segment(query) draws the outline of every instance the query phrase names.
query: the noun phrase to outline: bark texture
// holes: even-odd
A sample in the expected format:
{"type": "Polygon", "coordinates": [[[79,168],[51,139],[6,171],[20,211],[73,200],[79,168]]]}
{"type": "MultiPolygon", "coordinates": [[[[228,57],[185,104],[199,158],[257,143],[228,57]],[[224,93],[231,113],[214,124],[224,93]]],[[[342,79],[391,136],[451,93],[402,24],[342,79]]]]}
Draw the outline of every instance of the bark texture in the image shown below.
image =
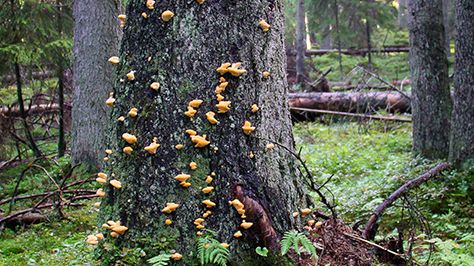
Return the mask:
{"type": "Polygon", "coordinates": [[[401,27],[407,27],[408,23],[408,18],[407,20],[408,15],[407,8],[407,0],[398,0],[398,25],[401,27]]]}
{"type": "Polygon", "coordinates": [[[474,8],[474,2],[467,0],[458,0],[456,3],[456,24],[457,29],[456,48],[456,54],[455,52],[456,61],[454,83],[454,103],[452,123],[452,131],[450,151],[450,158],[453,162],[460,163],[474,160],[474,111],[473,107],[474,103],[474,8]]]}
{"type": "Polygon", "coordinates": [[[118,53],[120,31],[117,18],[119,11],[120,1],[114,0],[83,0],[74,2],[73,13],[75,21],[74,32],[74,89],[72,118],[73,122],[72,137],[72,156],[74,164],[83,163],[96,167],[100,166],[102,159],[100,154],[104,149],[106,141],[106,131],[109,120],[108,110],[103,104],[113,86],[113,68],[107,62],[108,58],[118,53]]]}
{"type": "MultiPolygon", "coordinates": [[[[196,229],[192,222],[207,210],[201,201],[209,199],[217,204],[203,225],[217,232],[219,241],[229,243],[232,256],[232,265],[279,265],[281,257],[272,262],[255,254],[255,247],[265,245],[275,249],[279,235],[295,226],[296,222],[291,214],[303,205],[304,194],[295,170],[295,160],[282,148],[266,149],[266,144],[275,141],[292,149],[293,145],[291,126],[286,96],[287,88],[285,65],[283,18],[281,1],[207,1],[200,5],[194,1],[157,1],[153,10],[148,10],[142,0],[131,0],[127,8],[127,18],[121,49],[118,76],[124,80],[114,88],[116,103],[113,110],[113,151],[106,172],[123,183],[120,190],[108,188],[101,209],[102,220],[119,220],[130,229],[117,239],[108,237],[105,242],[117,247],[143,247],[150,256],[163,251],[175,250],[183,255],[184,265],[194,265],[198,259],[196,253],[196,229]],[[214,89],[219,83],[220,76],[215,69],[225,62],[241,62],[247,73],[239,78],[224,74],[229,84],[222,96],[233,103],[230,112],[215,115],[220,124],[212,125],[206,120],[205,112],[212,111],[217,113],[214,89]],[[244,203],[248,222],[255,223],[248,231],[240,228],[241,218],[227,202],[236,198],[244,203]],[[186,129],[193,129],[200,135],[206,134],[211,144],[203,148],[195,148],[186,133],[186,129]],[[194,118],[190,119],[183,114],[192,99],[204,100],[194,118]],[[191,174],[191,187],[183,189],[173,177],[182,173],[191,174]],[[155,136],[161,145],[154,156],[142,149],[150,143],[155,136]],[[200,191],[208,185],[204,181],[212,172],[216,174],[211,184],[216,189],[208,195],[200,191]],[[174,213],[165,216],[161,211],[169,201],[180,205],[174,213]],[[125,116],[132,107],[140,109],[136,118],[129,117],[122,123],[115,120],[118,116],[125,116]],[[138,137],[138,143],[127,145],[120,137],[127,132],[138,137]],[[241,127],[247,119],[257,129],[249,136],[244,134],[241,127]],[[176,15],[168,22],[161,21],[160,16],[164,10],[170,10],[176,15]],[[264,18],[272,27],[264,33],[258,24],[264,18]],[[131,145],[134,150],[131,155],[124,154],[121,149],[131,145]],[[129,71],[135,71],[135,80],[131,81],[124,77],[129,71]],[[160,82],[158,92],[148,88],[152,82],[160,82]],[[244,237],[236,239],[232,234],[241,229],[244,237]],[[260,110],[255,113],[251,112],[251,104],[258,104],[260,110]],[[197,163],[197,170],[189,170],[190,161],[197,163]],[[185,144],[182,150],[175,150],[175,144],[185,144]],[[264,70],[272,74],[267,79],[262,76],[264,70]],[[165,226],[165,219],[171,219],[173,224],[165,226]],[[144,11],[148,18],[141,16],[144,11]]],[[[101,255],[104,264],[114,260],[109,251],[101,255]]]]}
{"type": "Polygon", "coordinates": [[[441,0],[435,0],[431,1],[423,0],[411,0],[408,5],[409,11],[409,20],[410,42],[411,47],[410,54],[410,64],[412,80],[412,87],[413,95],[412,99],[413,119],[413,134],[414,152],[428,158],[446,158],[449,152],[449,139],[450,119],[452,107],[449,86],[447,57],[445,48],[442,6],[441,0]]]}

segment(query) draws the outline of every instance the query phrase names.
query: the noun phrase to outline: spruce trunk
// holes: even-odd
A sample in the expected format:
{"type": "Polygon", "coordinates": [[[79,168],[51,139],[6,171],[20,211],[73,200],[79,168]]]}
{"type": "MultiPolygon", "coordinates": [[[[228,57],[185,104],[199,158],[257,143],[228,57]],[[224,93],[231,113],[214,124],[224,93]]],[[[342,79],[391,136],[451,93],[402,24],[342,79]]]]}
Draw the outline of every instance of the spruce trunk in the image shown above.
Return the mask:
{"type": "MultiPolygon", "coordinates": [[[[115,105],[112,114],[113,125],[111,147],[114,151],[108,162],[107,174],[123,183],[121,189],[106,188],[106,197],[101,206],[102,221],[119,220],[130,229],[116,240],[108,236],[105,242],[119,250],[124,247],[145,249],[148,257],[163,252],[177,251],[183,255],[183,265],[196,265],[199,260],[196,250],[198,230],[193,222],[208,210],[213,211],[203,224],[206,228],[217,232],[217,240],[230,244],[231,265],[282,265],[283,258],[276,256],[271,262],[255,253],[256,246],[267,246],[279,255],[279,236],[297,225],[292,213],[302,206],[305,197],[292,155],[276,144],[272,150],[267,145],[275,142],[292,149],[294,145],[286,95],[287,91],[282,1],[207,1],[200,5],[195,1],[157,1],[152,11],[140,0],[130,0],[127,9],[127,21],[122,42],[118,74],[121,79],[114,88],[115,105]],[[222,94],[232,105],[227,113],[217,113],[215,89],[220,83],[221,76],[230,82],[222,94]],[[227,73],[222,76],[215,70],[224,62],[241,62],[247,73],[238,78],[227,73]],[[242,221],[240,216],[228,202],[238,198],[245,206],[246,222],[252,222],[253,226],[247,230],[239,227],[242,221]],[[195,130],[199,136],[205,135],[210,144],[202,148],[196,148],[185,131],[189,129],[195,130]],[[203,101],[193,118],[184,115],[188,105],[195,98],[203,101]],[[183,188],[174,177],[182,173],[191,175],[189,188],[183,188]],[[160,146],[154,156],[143,149],[156,137],[160,146]],[[135,134],[139,141],[131,145],[122,140],[123,133],[135,134]],[[180,204],[174,213],[168,214],[161,213],[166,203],[180,204]],[[247,120],[257,129],[249,135],[244,134],[242,127],[247,120]],[[126,116],[131,108],[139,109],[136,117],[126,117],[124,122],[115,121],[121,116],[126,116]],[[166,9],[175,13],[168,23],[159,18],[166,9]],[[210,124],[205,114],[210,111],[215,112],[218,125],[210,124]],[[258,25],[262,19],[272,25],[266,33],[258,25]],[[214,208],[207,209],[202,201],[208,199],[217,204],[214,208]],[[124,154],[121,149],[130,145],[134,150],[131,155],[124,154]],[[211,193],[205,194],[200,190],[208,186],[215,187],[211,193]],[[152,82],[160,82],[159,90],[149,88],[152,82]],[[125,75],[134,70],[135,80],[129,80],[125,75]],[[244,234],[240,239],[232,235],[239,230],[244,234]],[[258,112],[251,112],[253,103],[259,106],[258,112]],[[204,181],[209,175],[214,179],[209,185],[204,181]],[[197,164],[197,170],[190,170],[191,161],[197,164]],[[175,149],[176,144],[184,144],[184,149],[175,149]],[[261,74],[266,71],[272,73],[266,78],[261,74]],[[165,219],[170,219],[173,223],[166,226],[165,219]]],[[[101,257],[104,264],[117,260],[108,252],[104,252],[101,257]]]]}

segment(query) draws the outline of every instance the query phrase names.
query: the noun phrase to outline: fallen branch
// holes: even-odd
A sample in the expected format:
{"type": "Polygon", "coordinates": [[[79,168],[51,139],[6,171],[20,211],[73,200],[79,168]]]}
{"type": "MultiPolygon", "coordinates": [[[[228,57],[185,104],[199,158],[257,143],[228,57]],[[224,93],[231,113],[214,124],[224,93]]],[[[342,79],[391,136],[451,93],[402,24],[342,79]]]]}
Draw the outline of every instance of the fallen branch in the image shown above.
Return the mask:
{"type": "Polygon", "coordinates": [[[394,202],[406,193],[413,188],[417,187],[427,181],[436,176],[451,166],[449,162],[443,162],[422,175],[414,179],[408,181],[394,192],[379,205],[374,211],[366,225],[363,233],[363,237],[368,240],[374,239],[376,232],[376,224],[378,220],[386,208],[387,208],[394,202]]]}
{"type": "MultiPolygon", "coordinates": [[[[372,53],[406,53],[410,51],[410,48],[406,46],[392,46],[394,47],[386,46],[388,47],[379,48],[379,49],[375,48],[371,48],[370,51],[372,53]]],[[[364,56],[369,52],[369,48],[361,48],[357,49],[340,49],[340,52],[342,54],[357,56],[364,56]]],[[[305,53],[306,56],[318,56],[323,55],[329,53],[338,53],[339,51],[338,49],[317,49],[313,50],[307,50],[305,53]]],[[[292,51],[287,54],[289,55],[293,55],[296,53],[292,51]]]]}
{"type": "Polygon", "coordinates": [[[385,116],[369,115],[352,113],[344,112],[331,111],[315,109],[301,108],[290,107],[290,111],[299,111],[317,113],[335,115],[348,116],[353,117],[364,118],[372,120],[394,121],[397,122],[412,122],[411,118],[409,118],[385,116]]]}
{"type": "Polygon", "coordinates": [[[379,245],[375,243],[359,237],[348,233],[343,233],[344,235],[367,244],[378,248],[384,251],[401,258],[406,258],[406,255],[397,253],[391,250],[379,245]]]}
{"type": "MultiPolygon", "coordinates": [[[[27,116],[37,115],[41,114],[41,115],[58,113],[60,108],[58,104],[36,104],[38,105],[33,105],[24,111],[27,116]]],[[[16,106],[12,107],[3,106],[1,107],[0,108],[0,116],[11,117],[20,117],[21,115],[20,108],[16,106]]],[[[72,106],[71,104],[65,104],[64,106],[66,110],[71,110],[72,106]]]]}

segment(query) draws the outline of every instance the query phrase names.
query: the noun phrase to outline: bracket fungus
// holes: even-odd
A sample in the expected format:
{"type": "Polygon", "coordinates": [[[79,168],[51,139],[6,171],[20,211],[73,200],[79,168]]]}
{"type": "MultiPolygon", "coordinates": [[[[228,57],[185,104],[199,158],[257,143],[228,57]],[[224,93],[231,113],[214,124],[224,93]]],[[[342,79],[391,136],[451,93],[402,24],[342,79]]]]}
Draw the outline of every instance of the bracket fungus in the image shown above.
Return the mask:
{"type": "Polygon", "coordinates": [[[122,122],[126,121],[125,120],[125,117],[123,116],[119,116],[121,117],[117,118],[117,121],[122,122]]]}
{"type": "Polygon", "coordinates": [[[269,143],[267,145],[266,143],[266,148],[267,150],[271,150],[276,146],[272,143],[269,143]]]}
{"type": "Polygon", "coordinates": [[[113,94],[112,92],[109,94],[109,98],[105,101],[106,105],[112,107],[114,104],[116,100],[117,99],[113,98],[113,94]]]}
{"type": "Polygon", "coordinates": [[[307,208],[303,209],[301,209],[302,218],[303,217],[304,217],[311,213],[312,211],[311,209],[307,208]]]}
{"type": "Polygon", "coordinates": [[[114,188],[119,189],[123,186],[122,185],[120,181],[114,179],[109,182],[114,188]]]}
{"type": "Polygon", "coordinates": [[[104,197],[105,195],[105,191],[101,188],[100,188],[96,191],[96,195],[100,197],[104,197]]]}
{"type": "Polygon", "coordinates": [[[157,149],[160,147],[160,144],[157,143],[157,139],[158,138],[154,137],[152,143],[145,147],[144,150],[148,152],[148,153],[153,155],[156,154],[157,149]]]}
{"type": "Polygon", "coordinates": [[[187,129],[185,132],[190,136],[194,136],[197,135],[197,132],[191,129],[187,129]]]}
{"type": "Polygon", "coordinates": [[[271,27],[270,24],[268,24],[265,20],[261,19],[263,20],[259,21],[259,25],[263,32],[265,32],[269,31],[270,27],[271,27]]]}
{"type": "Polygon", "coordinates": [[[176,144],[175,147],[176,150],[180,150],[184,148],[184,145],[182,144],[176,144]]]}
{"type": "Polygon", "coordinates": [[[222,64],[220,64],[222,65],[215,70],[220,74],[223,75],[227,73],[228,73],[228,69],[231,65],[231,63],[227,62],[222,64]]]}
{"type": "Polygon", "coordinates": [[[113,151],[110,149],[106,149],[105,152],[107,155],[111,155],[113,151]]]}
{"type": "Polygon", "coordinates": [[[189,188],[192,184],[188,182],[180,182],[180,186],[184,187],[185,188],[189,188]]]}
{"type": "Polygon", "coordinates": [[[201,5],[206,1],[204,0],[196,0],[197,3],[201,5]]]}
{"type": "Polygon", "coordinates": [[[96,245],[98,244],[98,240],[97,236],[93,235],[89,235],[87,238],[86,243],[92,245],[96,245]]]}
{"type": "Polygon", "coordinates": [[[97,177],[96,180],[96,182],[103,184],[107,183],[107,179],[105,178],[97,177]]]}
{"type": "Polygon", "coordinates": [[[147,0],[146,3],[146,7],[151,10],[155,9],[154,8],[155,2],[154,0],[147,0]]]}
{"type": "Polygon", "coordinates": [[[164,11],[161,15],[161,19],[166,22],[170,21],[174,15],[174,13],[172,11],[168,10],[164,11]]]}
{"type": "Polygon", "coordinates": [[[206,135],[201,136],[197,135],[193,135],[192,137],[191,135],[191,140],[195,145],[195,147],[200,148],[202,148],[210,144],[210,143],[211,142],[206,140],[206,135]]]}
{"type": "Polygon", "coordinates": [[[242,237],[243,234],[239,231],[236,232],[232,235],[236,238],[238,238],[242,237]]]}
{"type": "Polygon", "coordinates": [[[119,16],[118,14],[119,23],[120,21],[120,26],[121,28],[125,27],[126,19],[126,15],[122,14],[120,14],[119,16]]]}
{"type": "Polygon", "coordinates": [[[128,113],[128,116],[132,117],[132,118],[137,116],[138,114],[138,109],[134,107],[133,108],[132,107],[128,113]]]}
{"type": "Polygon", "coordinates": [[[194,117],[197,112],[197,110],[196,110],[191,106],[187,106],[187,111],[184,112],[185,115],[190,118],[194,117]]]}
{"type": "Polygon", "coordinates": [[[227,71],[233,76],[238,77],[246,73],[248,71],[244,70],[246,69],[240,68],[242,63],[238,62],[233,64],[232,63],[231,67],[227,68],[227,71]]]}
{"type": "Polygon", "coordinates": [[[254,224],[250,222],[246,222],[244,219],[240,225],[240,227],[245,228],[243,229],[248,229],[254,224]]]}
{"type": "Polygon", "coordinates": [[[203,102],[203,100],[195,99],[191,101],[190,101],[188,105],[194,108],[199,108],[200,106],[203,102]]]}
{"type": "Polygon", "coordinates": [[[135,71],[131,71],[126,74],[127,79],[131,81],[135,80],[135,71]]]}
{"type": "Polygon", "coordinates": [[[173,222],[169,219],[166,219],[165,222],[166,225],[171,225],[172,223],[173,222]]]}
{"type": "Polygon", "coordinates": [[[101,204],[101,202],[95,202],[94,205],[94,207],[99,208],[101,204]]]}
{"type": "Polygon", "coordinates": [[[113,56],[109,58],[108,61],[110,63],[114,65],[119,64],[120,60],[118,56],[113,56]]]}
{"type": "Polygon", "coordinates": [[[213,179],[211,176],[207,176],[205,180],[205,182],[209,184],[210,183],[214,180],[213,179]]]}
{"type": "Polygon", "coordinates": [[[127,146],[123,148],[123,152],[128,155],[131,155],[133,151],[133,148],[129,147],[131,146],[127,146]]]}
{"type": "Polygon", "coordinates": [[[251,112],[255,113],[259,111],[259,108],[257,104],[253,104],[251,107],[251,112]]]}
{"type": "Polygon", "coordinates": [[[206,205],[207,208],[211,208],[215,206],[216,206],[216,204],[210,200],[208,199],[201,202],[205,205],[206,205]]]}
{"type": "Polygon", "coordinates": [[[123,135],[122,133],[122,137],[127,143],[132,144],[136,143],[137,141],[137,140],[136,136],[133,135],[128,133],[124,133],[123,135]]]}
{"type": "Polygon", "coordinates": [[[270,76],[270,72],[266,71],[265,70],[262,74],[263,78],[268,78],[270,76]]]}
{"type": "Polygon", "coordinates": [[[169,214],[175,211],[179,206],[179,204],[173,203],[166,203],[166,207],[161,210],[161,212],[169,214]]]}
{"type": "Polygon", "coordinates": [[[160,83],[158,82],[154,82],[150,84],[150,88],[153,90],[157,91],[160,87],[160,83]]]}
{"type": "Polygon", "coordinates": [[[192,175],[184,174],[180,174],[176,176],[175,175],[175,179],[180,182],[186,182],[191,176],[192,175]]]}
{"type": "Polygon", "coordinates": [[[243,127],[242,125],[242,130],[243,130],[245,134],[250,135],[255,129],[255,127],[252,127],[250,122],[249,121],[245,121],[243,127]]]}
{"type": "Polygon", "coordinates": [[[196,170],[197,168],[197,163],[195,162],[191,162],[189,165],[190,169],[192,170],[196,170]]]}
{"type": "Polygon", "coordinates": [[[142,12],[141,15],[145,20],[146,18],[147,20],[148,16],[146,12],[142,12]]]}
{"type": "Polygon", "coordinates": [[[170,257],[171,259],[177,261],[181,260],[183,256],[179,253],[175,252],[177,253],[172,254],[170,257]]]}
{"type": "Polygon", "coordinates": [[[217,124],[218,122],[218,121],[215,117],[216,114],[214,112],[210,111],[206,113],[206,117],[209,122],[209,123],[213,124],[217,124]]]}
{"type": "Polygon", "coordinates": [[[218,110],[218,113],[225,113],[229,111],[230,109],[231,101],[220,101],[216,106],[218,110]]]}
{"type": "Polygon", "coordinates": [[[203,193],[207,194],[211,192],[213,192],[211,191],[215,188],[211,186],[209,186],[202,189],[202,191],[203,193]]]}
{"type": "Polygon", "coordinates": [[[226,243],[221,243],[221,246],[227,249],[231,246],[230,245],[226,243]]]}

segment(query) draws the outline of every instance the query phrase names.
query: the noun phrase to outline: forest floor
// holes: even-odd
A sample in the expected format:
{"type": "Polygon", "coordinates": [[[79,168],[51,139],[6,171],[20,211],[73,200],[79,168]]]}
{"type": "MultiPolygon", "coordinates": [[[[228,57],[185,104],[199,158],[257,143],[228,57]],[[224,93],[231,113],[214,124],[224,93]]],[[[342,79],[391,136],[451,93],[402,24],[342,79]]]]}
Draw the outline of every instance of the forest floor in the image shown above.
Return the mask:
{"type": "MultiPolygon", "coordinates": [[[[359,123],[339,121],[324,123],[301,123],[294,126],[296,144],[302,148],[302,154],[315,177],[320,183],[332,175],[332,179],[327,186],[334,195],[337,211],[346,224],[353,225],[360,221],[365,222],[373,209],[406,180],[413,178],[440,162],[426,161],[411,156],[411,125],[394,123],[386,124],[381,122],[359,123]]],[[[406,233],[416,225],[418,229],[414,238],[415,246],[414,251],[416,260],[422,264],[428,257],[428,245],[433,244],[435,248],[430,259],[431,265],[474,265],[474,224],[472,220],[474,214],[473,201],[474,169],[461,172],[449,171],[412,191],[407,198],[386,211],[381,219],[376,242],[398,235],[396,228],[406,233]],[[413,210],[405,208],[408,203],[417,206],[416,212],[425,218],[425,224],[429,224],[431,235],[420,230],[419,221],[411,215],[413,210]]],[[[66,208],[67,219],[60,220],[52,218],[48,221],[31,226],[11,229],[7,228],[0,231],[0,265],[93,265],[93,248],[85,244],[86,236],[92,233],[96,224],[97,210],[92,206],[94,201],[85,201],[83,206],[66,208]]],[[[19,165],[6,171],[0,172],[0,199],[7,198],[13,191],[15,180],[26,165],[19,165]]],[[[32,194],[48,184],[39,172],[32,171],[20,185],[20,194],[32,194]]],[[[43,166],[53,174],[68,163],[66,158],[55,164],[47,163],[43,166]]],[[[79,172],[75,178],[83,178],[86,174],[79,172]]],[[[323,206],[318,204],[321,210],[326,211],[323,206]]],[[[320,200],[313,194],[315,201],[320,200]]],[[[7,206],[0,206],[5,211],[7,206]]],[[[329,199],[333,198],[326,192],[329,199]]]]}

